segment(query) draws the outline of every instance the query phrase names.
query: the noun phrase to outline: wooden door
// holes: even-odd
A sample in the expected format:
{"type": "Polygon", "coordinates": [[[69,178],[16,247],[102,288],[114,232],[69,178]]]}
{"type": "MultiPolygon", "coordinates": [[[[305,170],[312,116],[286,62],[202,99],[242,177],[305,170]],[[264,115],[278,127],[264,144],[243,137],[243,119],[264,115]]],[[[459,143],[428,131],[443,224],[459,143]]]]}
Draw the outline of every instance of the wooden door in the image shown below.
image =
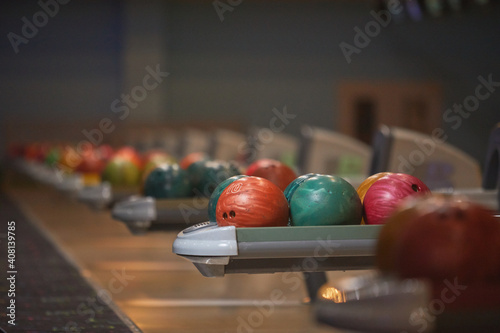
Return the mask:
{"type": "Polygon", "coordinates": [[[340,132],[356,138],[370,145],[373,135],[380,125],[396,126],[417,131],[423,133],[431,134],[432,130],[441,126],[442,114],[442,88],[440,83],[433,82],[397,81],[348,81],[340,83],[338,91],[339,105],[338,128],[340,132]]]}

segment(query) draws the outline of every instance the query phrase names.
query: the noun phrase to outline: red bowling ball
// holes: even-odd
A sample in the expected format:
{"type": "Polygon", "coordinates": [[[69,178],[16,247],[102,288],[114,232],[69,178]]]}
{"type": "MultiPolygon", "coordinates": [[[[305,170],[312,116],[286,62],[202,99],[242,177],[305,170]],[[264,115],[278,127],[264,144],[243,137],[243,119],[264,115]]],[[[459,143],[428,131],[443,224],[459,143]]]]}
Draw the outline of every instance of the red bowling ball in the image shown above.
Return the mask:
{"type": "Polygon", "coordinates": [[[182,169],[187,170],[190,165],[196,162],[208,159],[208,155],[202,152],[194,152],[185,156],[180,160],[179,164],[182,169]]]}
{"type": "Polygon", "coordinates": [[[254,176],[264,178],[269,180],[279,187],[283,192],[289,184],[297,177],[296,173],[287,165],[279,161],[271,159],[261,159],[254,162],[248,166],[246,174],[250,176],[254,176]]]}
{"type": "Polygon", "coordinates": [[[263,178],[250,176],[236,180],[223,191],[219,198],[216,208],[216,218],[218,226],[253,227],[285,226],[288,224],[289,214],[288,204],[282,190],[270,181],[263,178]]]}
{"type": "Polygon", "coordinates": [[[101,173],[106,165],[106,160],[101,157],[100,151],[96,148],[92,147],[82,152],[81,156],[80,154],[81,161],[74,170],[82,173],[101,173]]]}
{"type": "Polygon", "coordinates": [[[403,227],[399,237],[396,241],[395,266],[397,274],[403,278],[425,278],[439,284],[446,280],[458,279],[462,284],[471,284],[500,283],[500,224],[494,216],[494,212],[483,206],[466,200],[442,197],[429,197],[415,204],[413,210],[414,214],[403,227]]]}

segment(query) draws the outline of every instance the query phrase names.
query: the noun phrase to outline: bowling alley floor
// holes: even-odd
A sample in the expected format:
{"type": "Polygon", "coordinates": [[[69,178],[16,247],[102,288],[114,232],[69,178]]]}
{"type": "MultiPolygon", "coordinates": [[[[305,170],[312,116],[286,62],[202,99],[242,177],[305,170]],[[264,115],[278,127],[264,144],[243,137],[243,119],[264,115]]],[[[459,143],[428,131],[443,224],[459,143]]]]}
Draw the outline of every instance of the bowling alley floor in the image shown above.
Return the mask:
{"type": "MultiPolygon", "coordinates": [[[[279,274],[240,274],[228,275],[222,278],[207,278],[202,276],[191,263],[172,253],[171,247],[178,230],[152,232],[142,236],[133,236],[123,224],[112,219],[108,211],[94,211],[67,195],[42,185],[10,186],[4,191],[21,209],[28,219],[39,227],[42,231],[93,285],[101,295],[112,299],[113,303],[144,333],[185,332],[193,333],[254,332],[307,332],[316,333],[341,332],[319,324],[314,321],[311,305],[307,302],[307,295],[300,272],[294,276],[279,274]]],[[[328,272],[329,280],[361,272],[328,272]]],[[[17,321],[21,324],[23,319],[20,314],[17,321]]]]}

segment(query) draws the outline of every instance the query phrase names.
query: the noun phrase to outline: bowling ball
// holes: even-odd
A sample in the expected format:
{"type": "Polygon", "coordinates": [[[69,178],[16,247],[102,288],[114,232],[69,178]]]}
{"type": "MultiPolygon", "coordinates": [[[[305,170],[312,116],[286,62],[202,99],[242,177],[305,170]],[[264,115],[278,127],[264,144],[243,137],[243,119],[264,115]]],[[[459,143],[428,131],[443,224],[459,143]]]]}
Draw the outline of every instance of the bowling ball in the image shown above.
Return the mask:
{"type": "Polygon", "coordinates": [[[291,183],[285,191],[290,208],[290,225],[295,226],[334,225],[343,225],[360,224],[362,213],[362,206],[358,195],[353,186],[341,177],[331,175],[309,174],[291,183]]]}
{"type": "Polygon", "coordinates": [[[163,164],[150,172],[145,181],[143,187],[144,195],[160,199],[173,198],[185,198],[191,196],[191,185],[186,171],[180,168],[179,164],[163,164]]]}
{"type": "Polygon", "coordinates": [[[143,162],[145,166],[146,167],[148,163],[152,162],[154,163],[159,161],[164,162],[175,163],[176,161],[174,157],[168,153],[162,150],[155,149],[149,151],[144,154],[143,158],[143,162]]]}
{"type": "Polygon", "coordinates": [[[320,175],[321,174],[311,173],[307,173],[309,174],[302,175],[293,180],[287,187],[284,191],[284,194],[288,202],[289,202],[295,191],[303,182],[312,177],[320,175]]]}
{"type": "Polygon", "coordinates": [[[141,161],[138,157],[138,155],[129,151],[122,152],[118,151],[107,163],[102,173],[101,177],[102,181],[106,181],[115,186],[125,186],[127,187],[140,185],[141,175],[141,161]]]}
{"type": "Polygon", "coordinates": [[[113,148],[109,145],[107,144],[103,144],[95,148],[97,152],[97,153],[102,160],[107,161],[113,156],[114,152],[113,148]]]}
{"type": "Polygon", "coordinates": [[[367,178],[358,186],[357,191],[358,194],[362,203],[363,203],[366,192],[371,186],[374,182],[383,177],[387,175],[392,174],[391,172],[382,172],[371,175],[367,178]]]}
{"type": "Polygon", "coordinates": [[[231,162],[212,160],[200,160],[202,161],[195,162],[190,165],[187,170],[191,184],[196,195],[201,196],[210,197],[213,191],[214,191],[218,184],[230,177],[241,174],[242,172],[239,166],[231,162]]]}
{"type": "Polygon", "coordinates": [[[183,158],[181,160],[179,164],[182,169],[188,169],[189,167],[192,163],[204,160],[208,160],[208,156],[206,153],[200,152],[194,152],[187,155],[183,158]]]}
{"type": "Polygon", "coordinates": [[[46,156],[45,160],[45,164],[52,167],[57,165],[61,157],[61,148],[59,147],[54,147],[50,149],[46,156]]]}
{"type": "Polygon", "coordinates": [[[29,161],[37,162],[41,162],[43,163],[47,154],[50,149],[50,145],[46,143],[40,142],[35,142],[27,145],[24,151],[24,158],[29,161]]]}
{"type": "Polygon", "coordinates": [[[374,182],[367,191],[363,202],[364,212],[364,219],[366,224],[383,224],[388,217],[402,201],[406,197],[411,196],[422,195],[431,193],[428,187],[419,179],[411,175],[400,173],[394,173],[385,176],[374,182]]]}
{"type": "Polygon", "coordinates": [[[130,161],[141,169],[142,169],[143,165],[143,162],[141,156],[138,151],[134,148],[130,146],[125,146],[120,148],[109,158],[111,159],[118,156],[122,158],[130,161]]]}
{"type": "MultiPolygon", "coordinates": [[[[362,204],[363,204],[365,195],[366,195],[366,191],[370,188],[373,183],[379,179],[387,175],[391,174],[391,172],[381,172],[370,176],[363,181],[357,188],[357,192],[360,198],[362,204]]],[[[363,217],[361,223],[361,224],[365,224],[364,219],[363,217]]]]}
{"type": "Polygon", "coordinates": [[[100,154],[97,149],[91,148],[92,149],[85,150],[80,156],[82,160],[75,169],[77,172],[84,173],[101,173],[106,165],[106,160],[102,159],[100,154]]]}
{"type": "Polygon", "coordinates": [[[24,159],[28,161],[34,161],[36,160],[37,152],[38,146],[37,148],[37,143],[30,143],[28,144],[27,144],[24,150],[24,159]]]}
{"type": "Polygon", "coordinates": [[[389,274],[395,274],[396,271],[395,266],[396,242],[400,237],[401,233],[407,225],[413,218],[421,213],[420,211],[423,207],[417,207],[417,203],[425,196],[412,196],[404,199],[401,203],[388,217],[379,234],[376,249],[376,266],[381,272],[389,274]]]}
{"type": "MultiPolygon", "coordinates": [[[[427,196],[397,212],[392,219],[397,223],[402,219],[408,220],[401,228],[395,241],[392,257],[394,259],[393,266],[398,277],[405,278],[422,278],[427,279],[438,285],[446,281],[458,281],[461,285],[466,284],[500,283],[500,224],[494,216],[494,212],[479,204],[471,202],[463,198],[439,196],[427,196]]],[[[376,255],[383,255],[379,251],[376,255]]]]}
{"type": "Polygon", "coordinates": [[[65,145],[62,149],[61,156],[58,164],[60,168],[66,172],[71,172],[73,171],[82,163],[83,159],[82,157],[72,145],[65,145]]]}
{"type": "Polygon", "coordinates": [[[219,198],[222,193],[227,187],[228,186],[236,180],[241,178],[244,177],[248,177],[245,175],[237,175],[229,178],[221,182],[215,189],[211,195],[209,200],[208,209],[209,221],[214,222],[216,222],[216,208],[219,198]]]}
{"type": "Polygon", "coordinates": [[[282,190],[278,188],[275,184],[266,179],[258,177],[248,176],[236,180],[229,185],[221,194],[216,206],[216,221],[219,226],[252,227],[283,226],[287,226],[289,214],[288,204],[282,190]]]}
{"type": "Polygon", "coordinates": [[[159,150],[153,150],[146,153],[143,157],[143,163],[142,184],[150,172],[158,167],[163,164],[175,164],[176,162],[175,158],[166,152],[159,150]]]}
{"type": "MultiPolygon", "coordinates": [[[[314,176],[318,175],[320,174],[312,173],[307,173],[309,174],[302,175],[293,180],[287,187],[284,191],[285,198],[286,198],[288,203],[290,203],[290,200],[294,193],[297,188],[306,180],[314,176]]],[[[290,217],[289,218],[289,225],[291,224],[290,217]]]]}
{"type": "Polygon", "coordinates": [[[279,161],[271,159],[259,159],[248,166],[246,174],[250,176],[254,176],[263,178],[268,179],[284,191],[289,184],[297,177],[296,173],[287,165],[279,161]]]}

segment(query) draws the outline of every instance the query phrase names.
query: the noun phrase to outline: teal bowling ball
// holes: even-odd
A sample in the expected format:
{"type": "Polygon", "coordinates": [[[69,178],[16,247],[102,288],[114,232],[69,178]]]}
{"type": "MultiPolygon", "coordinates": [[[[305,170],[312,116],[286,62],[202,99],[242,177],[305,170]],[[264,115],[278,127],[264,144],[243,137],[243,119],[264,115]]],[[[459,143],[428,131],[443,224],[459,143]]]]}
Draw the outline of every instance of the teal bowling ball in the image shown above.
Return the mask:
{"type": "Polygon", "coordinates": [[[149,173],[144,183],[144,195],[159,199],[176,198],[184,198],[192,196],[192,188],[186,171],[180,168],[178,164],[163,164],[149,173]]]}
{"type": "Polygon", "coordinates": [[[188,168],[186,170],[190,181],[194,189],[195,188],[200,184],[202,178],[205,171],[206,166],[205,165],[207,161],[205,160],[200,160],[190,164],[188,168]]]}
{"type": "Polygon", "coordinates": [[[209,221],[214,222],[216,222],[216,207],[220,196],[225,189],[232,183],[236,180],[237,180],[244,177],[249,177],[245,175],[237,175],[229,178],[228,178],[220,183],[219,184],[212,193],[210,197],[208,205],[208,209],[209,221]]]}
{"type": "Polygon", "coordinates": [[[331,175],[310,174],[299,177],[285,189],[285,195],[289,204],[290,210],[290,226],[296,226],[338,225],[353,225],[360,224],[362,216],[362,205],[355,188],[341,177],[331,175]]]}
{"type": "Polygon", "coordinates": [[[290,199],[293,195],[295,191],[303,182],[312,177],[320,174],[312,173],[307,173],[309,174],[302,175],[293,180],[286,188],[284,191],[284,194],[288,202],[290,202],[290,199]]]}
{"type": "Polygon", "coordinates": [[[210,197],[217,186],[223,181],[233,176],[242,174],[242,170],[235,163],[215,160],[206,160],[192,163],[187,170],[195,193],[197,196],[210,197]]]}

